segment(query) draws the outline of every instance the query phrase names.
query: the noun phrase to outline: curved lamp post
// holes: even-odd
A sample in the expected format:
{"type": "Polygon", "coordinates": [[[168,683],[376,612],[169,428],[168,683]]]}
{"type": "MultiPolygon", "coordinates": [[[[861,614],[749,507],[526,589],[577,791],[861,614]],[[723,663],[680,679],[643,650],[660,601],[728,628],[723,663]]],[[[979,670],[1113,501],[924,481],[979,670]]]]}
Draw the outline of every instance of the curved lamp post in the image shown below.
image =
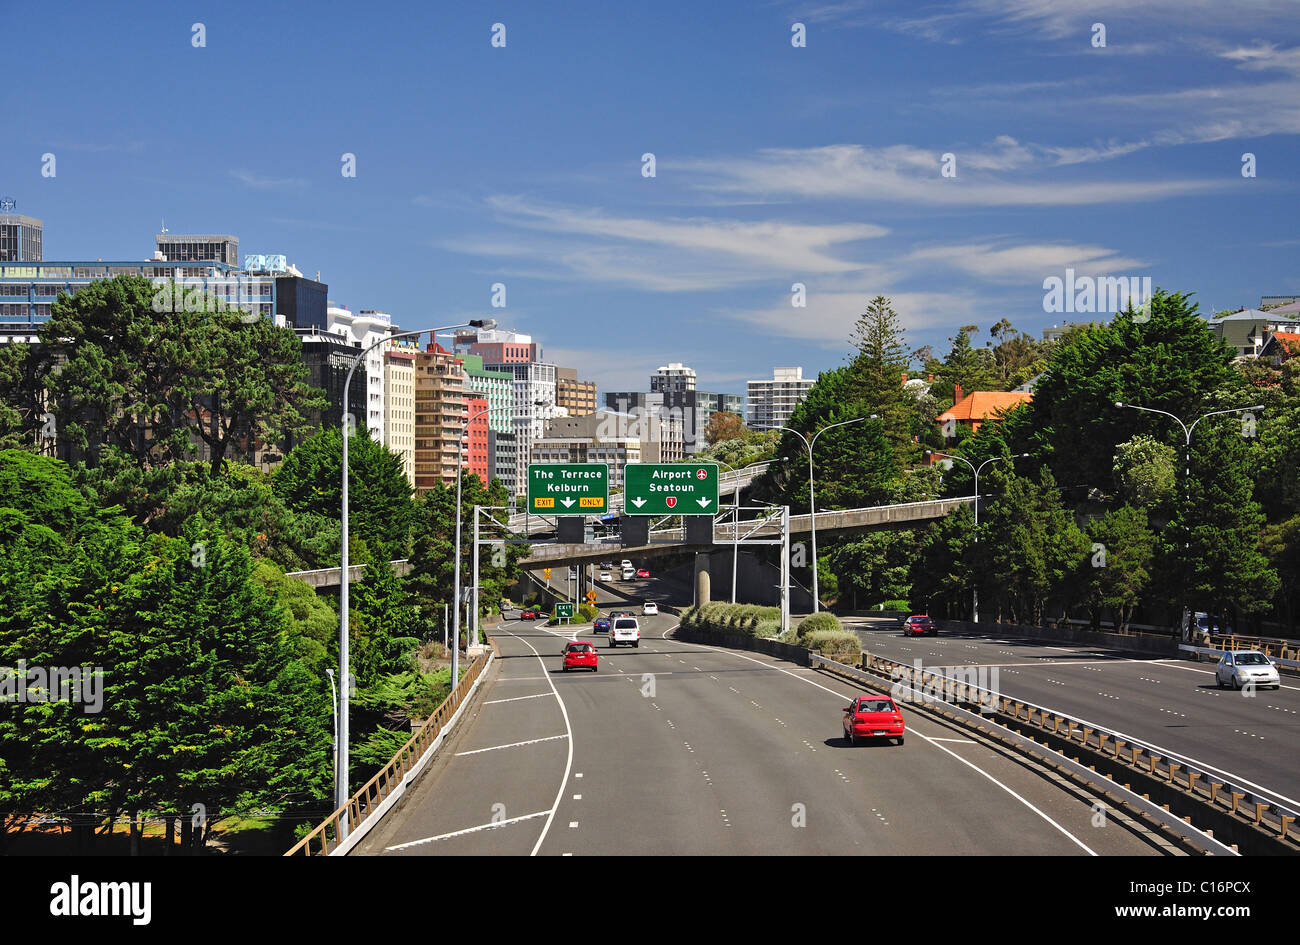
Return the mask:
{"type": "MultiPolygon", "coordinates": [[[[455,566],[454,575],[453,605],[455,609],[452,632],[452,669],[451,676],[453,688],[458,681],[460,611],[461,531],[461,486],[464,450],[459,448],[462,441],[467,434],[469,425],[477,418],[491,411],[490,405],[467,417],[462,427],[462,431],[458,446],[458,458],[456,482],[455,566]]],[[[474,608],[471,618],[474,636],[473,643],[477,645],[477,610],[478,604],[477,585],[473,588],[474,596],[474,608]]]]}
{"type": "MultiPolygon", "coordinates": [[[[1258,405],[1214,411],[1201,415],[1188,426],[1182,419],[1167,411],[1116,401],[1115,406],[1160,414],[1171,418],[1178,423],[1185,435],[1185,477],[1184,481],[1185,499],[1188,495],[1190,475],[1190,444],[1192,433],[1201,420],[1212,416],[1251,411],[1264,411],[1264,405],[1258,405]]],[[[1190,633],[1190,624],[1188,620],[1188,609],[1184,601],[1183,616],[1184,633],[1190,633]]]]}
{"type": "MultiPolygon", "coordinates": [[[[335,809],[345,808],[348,802],[349,738],[350,653],[349,648],[349,474],[348,460],[349,418],[354,420],[348,410],[350,385],[354,373],[369,352],[380,345],[405,337],[416,337],[428,333],[435,337],[439,333],[467,327],[490,329],[497,323],[492,319],[482,319],[438,328],[398,332],[390,334],[366,347],[356,358],[346,377],[342,395],[343,412],[341,465],[342,469],[341,532],[340,634],[338,720],[338,746],[335,776],[335,809]]],[[[340,822],[340,839],[346,837],[349,827],[346,810],[340,822]]]]}
{"type": "Polygon", "coordinates": [[[812,436],[811,441],[800,433],[788,427],[775,424],[771,429],[781,429],[795,434],[806,446],[809,458],[810,522],[812,549],[813,613],[819,612],[818,562],[817,558],[815,493],[813,463],[813,448],[818,437],[829,430],[839,427],[871,419],[877,419],[879,415],[871,415],[867,417],[862,417],[836,423],[824,427],[812,436]]]}
{"type": "MultiPolygon", "coordinates": [[[[977,467],[964,457],[935,451],[927,450],[925,455],[933,455],[962,461],[971,469],[974,475],[974,491],[973,500],[975,521],[974,542],[978,545],[978,503],[979,499],[978,480],[980,472],[986,465],[999,460],[1010,460],[1027,457],[1031,454],[1016,454],[1005,457],[992,457],[984,461],[977,467]]],[[[973,582],[972,597],[972,623],[978,623],[978,580],[973,582]]]]}

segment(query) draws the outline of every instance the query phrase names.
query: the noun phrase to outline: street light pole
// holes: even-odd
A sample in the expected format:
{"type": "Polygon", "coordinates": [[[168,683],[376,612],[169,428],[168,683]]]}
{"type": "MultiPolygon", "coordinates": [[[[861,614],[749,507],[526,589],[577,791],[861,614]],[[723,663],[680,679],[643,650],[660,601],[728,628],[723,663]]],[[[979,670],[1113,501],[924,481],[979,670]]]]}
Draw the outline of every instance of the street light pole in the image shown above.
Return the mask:
{"type": "MultiPolygon", "coordinates": [[[[1023,458],[1031,454],[1016,454],[1005,457],[992,457],[984,461],[977,467],[964,457],[932,451],[925,451],[930,455],[935,455],[964,462],[972,471],[974,475],[974,493],[973,497],[974,513],[974,543],[978,545],[978,526],[979,496],[978,479],[981,470],[990,463],[1001,460],[1011,460],[1017,458],[1023,458]]],[[[978,623],[978,578],[972,581],[972,623],[978,623]]]]}
{"type": "MultiPolygon", "coordinates": [[[[354,373],[372,349],[400,338],[415,337],[428,333],[435,337],[437,333],[466,327],[493,328],[496,320],[484,319],[428,330],[424,329],[392,333],[361,350],[346,376],[342,394],[341,499],[340,650],[339,661],[338,746],[335,774],[335,808],[346,808],[349,798],[348,780],[349,762],[349,697],[350,693],[349,608],[350,569],[349,564],[349,472],[348,461],[349,419],[355,420],[348,409],[350,385],[354,373]]],[[[345,838],[349,828],[346,810],[340,821],[340,839],[345,838]]]]}
{"type": "MultiPolygon", "coordinates": [[[[452,668],[451,679],[453,687],[458,683],[459,661],[460,590],[461,546],[461,486],[464,451],[461,447],[469,426],[474,420],[492,410],[490,405],[468,416],[464,422],[458,444],[456,491],[455,562],[453,588],[453,605],[455,609],[452,639],[452,668]]],[[[469,619],[473,628],[473,644],[477,645],[477,619],[478,595],[476,585],[473,589],[473,598],[474,610],[469,619]]],[[[475,528],[477,540],[477,516],[475,528]]],[[[474,582],[477,585],[477,575],[474,582]]]]}
{"type": "Polygon", "coordinates": [[[877,414],[840,422],[826,426],[813,435],[810,441],[797,431],[780,425],[774,425],[771,429],[781,429],[793,433],[802,440],[807,449],[809,461],[810,521],[812,551],[813,605],[813,613],[819,612],[819,594],[816,531],[816,513],[813,459],[813,448],[818,437],[829,430],[837,427],[872,419],[878,419],[877,414]]]}
{"type": "MultiPolygon", "coordinates": [[[[1264,405],[1257,405],[1213,411],[1199,416],[1189,427],[1181,418],[1167,411],[1117,401],[1114,406],[1155,413],[1171,418],[1178,423],[1185,435],[1185,463],[1184,494],[1185,500],[1189,499],[1190,479],[1190,445],[1192,433],[1200,421],[1213,416],[1251,411],[1261,411],[1265,409],[1264,405]]],[[[1188,618],[1189,610],[1184,599],[1183,614],[1183,634],[1190,634],[1190,627],[1188,618]]],[[[1185,551],[1189,545],[1185,541],[1185,551]]]]}

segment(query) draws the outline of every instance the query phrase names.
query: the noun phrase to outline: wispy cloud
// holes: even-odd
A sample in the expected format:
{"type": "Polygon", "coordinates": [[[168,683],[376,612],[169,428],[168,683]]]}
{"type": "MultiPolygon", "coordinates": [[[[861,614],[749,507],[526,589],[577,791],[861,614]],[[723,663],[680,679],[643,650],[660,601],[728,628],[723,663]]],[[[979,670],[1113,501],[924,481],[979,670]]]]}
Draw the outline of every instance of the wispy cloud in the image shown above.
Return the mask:
{"type": "Polygon", "coordinates": [[[231,176],[248,187],[259,190],[288,190],[306,188],[307,180],[300,178],[273,178],[259,175],[243,169],[229,171],[231,176]]]}
{"type": "Polygon", "coordinates": [[[842,257],[836,251],[845,245],[887,235],[887,228],[865,223],[808,224],[771,220],[753,222],[702,217],[656,219],[534,202],[517,196],[496,196],[487,201],[501,223],[526,231],[548,233],[542,240],[516,234],[509,237],[471,237],[435,241],[441,248],[478,255],[545,263],[542,272],[553,278],[612,283],[665,292],[710,290],[787,277],[789,273],[812,275],[863,271],[864,263],[842,257]]]}
{"type": "Polygon", "coordinates": [[[1110,248],[1093,245],[1047,244],[1000,245],[993,243],[967,243],[919,248],[907,254],[899,263],[922,268],[944,265],[990,281],[1037,283],[1048,275],[1058,275],[1066,268],[1072,268],[1080,275],[1121,274],[1150,265],[1137,257],[1125,256],[1110,248]]]}
{"type": "Polygon", "coordinates": [[[682,162],[686,168],[700,175],[699,188],[710,192],[776,199],[792,197],[968,206],[1060,206],[1155,200],[1208,192],[1225,186],[1223,180],[1081,180],[1033,177],[1028,172],[1056,165],[1098,160],[1141,147],[1142,143],[1112,144],[1092,149],[1049,148],[1022,144],[1004,135],[985,147],[952,147],[958,176],[947,180],[941,175],[942,155],[936,151],[904,145],[870,148],[861,145],[843,144],[801,149],[766,149],[755,156],[682,162]],[[1016,180],[1003,179],[995,172],[1018,172],[1016,180]]]}

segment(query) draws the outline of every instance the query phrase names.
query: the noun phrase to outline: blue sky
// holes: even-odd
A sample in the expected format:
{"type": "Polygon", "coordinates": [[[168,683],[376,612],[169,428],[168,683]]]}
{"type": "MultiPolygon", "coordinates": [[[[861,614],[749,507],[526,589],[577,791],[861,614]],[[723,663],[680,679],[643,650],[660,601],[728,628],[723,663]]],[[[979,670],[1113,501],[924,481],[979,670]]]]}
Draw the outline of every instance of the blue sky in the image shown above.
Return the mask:
{"type": "Polygon", "coordinates": [[[737,392],[775,366],[802,365],[809,375],[844,362],[854,319],[873,295],[891,296],[913,346],[945,344],[962,323],[986,329],[1003,316],[1034,334],[1066,317],[1043,312],[1043,279],[1064,274],[1149,276],[1155,285],[1198,292],[1203,309],[1258,305],[1260,295],[1300,291],[1295,223],[1300,169],[1300,5],[1294,0],[1091,0],[960,0],[944,3],[845,2],[300,4],[189,3],[14,5],[6,7],[5,145],[0,150],[0,192],[45,223],[46,259],[147,258],[162,219],[172,233],[235,233],[243,253],[283,253],[308,276],[319,270],[336,303],[389,311],[408,329],[487,316],[536,337],[548,357],[611,389],[643,389],[655,366],[680,360],[697,369],[701,388],[737,392]],[[494,282],[507,285],[507,308],[489,307],[494,282]],[[807,307],[791,306],[792,283],[807,285],[807,307]],[[356,155],[356,179],[340,174],[343,153],[356,155]],[[56,177],[41,177],[42,154],[56,155],[56,177]],[[1242,177],[1244,152],[1255,154],[1257,177],[1242,177]],[[791,46],[793,23],[805,24],[806,47],[791,46]],[[505,48],[491,46],[493,23],[505,24],[505,48]],[[941,176],[942,154],[955,156],[956,177],[941,176]],[[192,46],[192,24],[205,25],[206,47],[192,46]],[[642,176],[644,153],[655,154],[655,177],[642,176]],[[1094,22],[1104,24],[1106,47],[1094,47],[1094,22]]]}

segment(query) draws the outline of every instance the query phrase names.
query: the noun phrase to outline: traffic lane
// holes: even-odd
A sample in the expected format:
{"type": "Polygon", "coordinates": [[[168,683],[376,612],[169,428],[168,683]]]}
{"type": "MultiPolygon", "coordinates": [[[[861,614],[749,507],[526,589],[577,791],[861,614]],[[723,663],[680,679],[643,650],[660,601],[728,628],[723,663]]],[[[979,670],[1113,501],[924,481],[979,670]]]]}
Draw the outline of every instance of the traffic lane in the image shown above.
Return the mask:
{"type": "MultiPolygon", "coordinates": [[[[620,661],[625,685],[611,690],[579,678],[566,685],[590,698],[568,698],[575,734],[575,770],[584,772],[582,791],[566,789],[556,820],[579,825],[547,839],[542,853],[678,852],[685,853],[1048,853],[1085,852],[1036,814],[941,749],[928,745],[919,735],[959,739],[947,745],[1014,787],[1046,814],[1072,821],[1072,831],[1091,830],[1092,809],[1003,758],[999,771],[985,750],[905,709],[913,735],[906,746],[848,749],[839,740],[840,710],[854,691],[842,684],[834,694],[814,688],[772,664],[748,660],[728,651],[661,640],[653,649],[626,652],[620,661]]],[[[1102,833],[1099,852],[1146,853],[1149,847],[1118,830],[1102,833]]]]}
{"type": "Polygon", "coordinates": [[[553,809],[557,790],[564,776],[569,750],[568,726],[548,681],[558,661],[545,658],[554,637],[535,627],[502,627],[496,635],[504,659],[497,659],[480,693],[429,767],[399,803],[359,845],[357,854],[419,855],[478,854],[526,855],[532,851],[553,809]],[[539,662],[532,649],[544,654],[539,662]]]}
{"type": "Polygon", "coordinates": [[[1066,650],[1061,657],[1026,658],[1014,642],[994,639],[972,643],[962,636],[901,640],[872,634],[865,644],[871,653],[908,663],[919,657],[926,666],[997,666],[999,693],[1070,713],[1213,767],[1249,787],[1275,793],[1284,803],[1300,805],[1296,786],[1300,779],[1300,758],[1286,748],[1300,735],[1300,694],[1293,689],[1261,690],[1249,697],[1216,687],[1212,668],[1182,661],[1124,657],[1081,648],[1066,650]]]}

